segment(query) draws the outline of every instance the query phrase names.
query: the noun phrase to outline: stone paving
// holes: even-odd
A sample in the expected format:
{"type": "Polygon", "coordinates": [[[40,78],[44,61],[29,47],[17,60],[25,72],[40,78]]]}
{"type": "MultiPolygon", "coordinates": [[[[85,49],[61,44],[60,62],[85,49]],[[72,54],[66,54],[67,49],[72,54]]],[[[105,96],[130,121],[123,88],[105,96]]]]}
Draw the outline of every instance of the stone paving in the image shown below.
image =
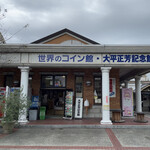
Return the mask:
{"type": "Polygon", "coordinates": [[[81,150],[88,149],[96,150],[101,149],[110,150],[108,149],[116,150],[120,150],[124,149],[127,150],[129,149],[150,150],[150,130],[148,129],[94,129],[85,129],[69,128],[61,129],[43,128],[45,129],[39,128],[34,128],[21,128],[17,129],[11,134],[4,134],[2,133],[2,129],[0,129],[0,149],[6,150],[9,149],[28,149],[32,150],[37,149],[41,149],[45,150],[46,149],[50,149],[57,150],[62,149],[66,150],[81,149],[81,150]]]}
{"type": "Polygon", "coordinates": [[[114,123],[113,125],[105,126],[100,125],[100,119],[90,119],[74,120],[52,119],[40,121],[41,120],[29,122],[26,126],[21,126],[20,128],[16,128],[12,134],[3,134],[1,127],[0,130],[0,149],[5,150],[11,149],[14,150],[20,149],[23,150],[27,149],[32,150],[49,150],[47,149],[56,150],[78,150],[76,149],[87,150],[89,149],[94,150],[137,150],[135,149],[144,150],[150,150],[150,117],[148,114],[145,118],[149,121],[148,123],[139,123],[133,122],[134,118],[124,118],[126,123],[114,123]]]}

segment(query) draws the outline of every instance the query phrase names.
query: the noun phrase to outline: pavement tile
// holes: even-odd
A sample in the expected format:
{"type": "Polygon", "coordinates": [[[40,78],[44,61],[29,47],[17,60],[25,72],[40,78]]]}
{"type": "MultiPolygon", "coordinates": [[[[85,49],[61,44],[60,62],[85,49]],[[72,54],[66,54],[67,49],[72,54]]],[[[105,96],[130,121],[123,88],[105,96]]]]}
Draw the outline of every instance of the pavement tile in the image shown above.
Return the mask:
{"type": "Polygon", "coordinates": [[[85,150],[91,149],[94,150],[98,149],[115,150],[132,150],[136,149],[141,150],[150,150],[150,115],[146,115],[145,119],[148,120],[148,123],[138,123],[133,121],[135,117],[129,118],[123,118],[125,121],[125,123],[113,123],[113,125],[105,126],[101,126],[99,118],[95,119],[83,119],[79,120],[73,119],[74,120],[54,119],[31,121],[25,126],[21,126],[21,128],[15,130],[13,134],[2,134],[2,128],[0,128],[0,149],[6,150],[9,149],[15,150],[19,149],[23,150],[28,149],[33,150],[37,149],[39,150],[52,149],[57,150],[61,149],[70,150],[80,149],[85,150]]]}
{"type": "Polygon", "coordinates": [[[24,129],[24,128],[16,131],[12,134],[7,135],[0,139],[0,145],[3,146],[5,145],[10,146],[8,145],[15,146],[40,146],[91,146],[98,146],[111,147],[113,146],[106,132],[105,133],[105,129],[98,129],[100,130],[92,129],[51,129],[27,128],[24,129]]]}
{"type": "Polygon", "coordinates": [[[119,141],[123,147],[138,147],[136,148],[141,147],[142,149],[142,147],[144,148],[149,147],[150,150],[150,130],[148,129],[143,129],[139,128],[139,129],[113,129],[112,130],[119,141]]]}

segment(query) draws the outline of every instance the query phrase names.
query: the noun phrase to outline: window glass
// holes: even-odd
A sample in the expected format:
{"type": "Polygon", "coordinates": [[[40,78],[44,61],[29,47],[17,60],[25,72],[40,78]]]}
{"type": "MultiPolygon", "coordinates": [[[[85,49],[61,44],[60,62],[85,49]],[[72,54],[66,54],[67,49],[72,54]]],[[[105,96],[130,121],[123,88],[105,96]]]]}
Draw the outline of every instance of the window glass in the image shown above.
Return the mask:
{"type": "Polygon", "coordinates": [[[83,96],[83,77],[76,77],[76,98],[82,98],[83,96]]]}
{"type": "Polygon", "coordinates": [[[53,76],[42,76],[42,87],[45,88],[52,87],[53,85],[53,76]]]}
{"type": "Polygon", "coordinates": [[[56,75],[48,75],[46,76],[42,76],[42,86],[41,84],[42,88],[62,88],[66,87],[66,76],[61,75],[63,76],[59,75],[58,76],[56,75]]]}
{"type": "Polygon", "coordinates": [[[5,78],[5,85],[3,86],[7,86],[12,87],[13,85],[13,76],[11,75],[6,75],[5,78]]]}
{"type": "Polygon", "coordinates": [[[65,87],[66,85],[66,76],[55,76],[55,87],[65,87]]]}
{"type": "Polygon", "coordinates": [[[95,104],[101,104],[102,98],[102,82],[100,77],[95,77],[94,80],[94,100],[95,104]]]}

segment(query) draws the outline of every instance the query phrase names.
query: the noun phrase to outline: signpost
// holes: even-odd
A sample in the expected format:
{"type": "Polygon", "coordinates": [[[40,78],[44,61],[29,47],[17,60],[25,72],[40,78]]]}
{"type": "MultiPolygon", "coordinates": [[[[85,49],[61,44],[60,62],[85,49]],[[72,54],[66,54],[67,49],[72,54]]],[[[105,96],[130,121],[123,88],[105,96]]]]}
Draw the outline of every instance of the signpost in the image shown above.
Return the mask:
{"type": "Polygon", "coordinates": [[[83,98],[76,98],[75,112],[75,118],[82,118],[83,108],[83,98]]]}

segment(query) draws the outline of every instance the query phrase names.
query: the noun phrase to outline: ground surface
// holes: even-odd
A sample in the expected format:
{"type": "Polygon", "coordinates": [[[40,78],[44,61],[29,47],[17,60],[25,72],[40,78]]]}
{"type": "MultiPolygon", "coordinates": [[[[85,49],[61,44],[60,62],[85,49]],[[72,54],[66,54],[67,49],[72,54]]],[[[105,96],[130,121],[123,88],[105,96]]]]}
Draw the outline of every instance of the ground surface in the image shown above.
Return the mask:
{"type": "Polygon", "coordinates": [[[45,128],[37,128],[33,127],[35,128],[23,128],[17,129],[11,134],[4,134],[2,133],[2,129],[0,127],[0,149],[6,150],[9,149],[23,149],[21,150],[28,149],[38,149],[42,150],[49,149],[90,149],[94,150],[97,149],[119,149],[117,150],[126,149],[136,149],[143,150],[141,149],[150,150],[150,129],[141,129],[143,128],[137,129],[92,129],[70,128],[59,129],[45,128]]]}

